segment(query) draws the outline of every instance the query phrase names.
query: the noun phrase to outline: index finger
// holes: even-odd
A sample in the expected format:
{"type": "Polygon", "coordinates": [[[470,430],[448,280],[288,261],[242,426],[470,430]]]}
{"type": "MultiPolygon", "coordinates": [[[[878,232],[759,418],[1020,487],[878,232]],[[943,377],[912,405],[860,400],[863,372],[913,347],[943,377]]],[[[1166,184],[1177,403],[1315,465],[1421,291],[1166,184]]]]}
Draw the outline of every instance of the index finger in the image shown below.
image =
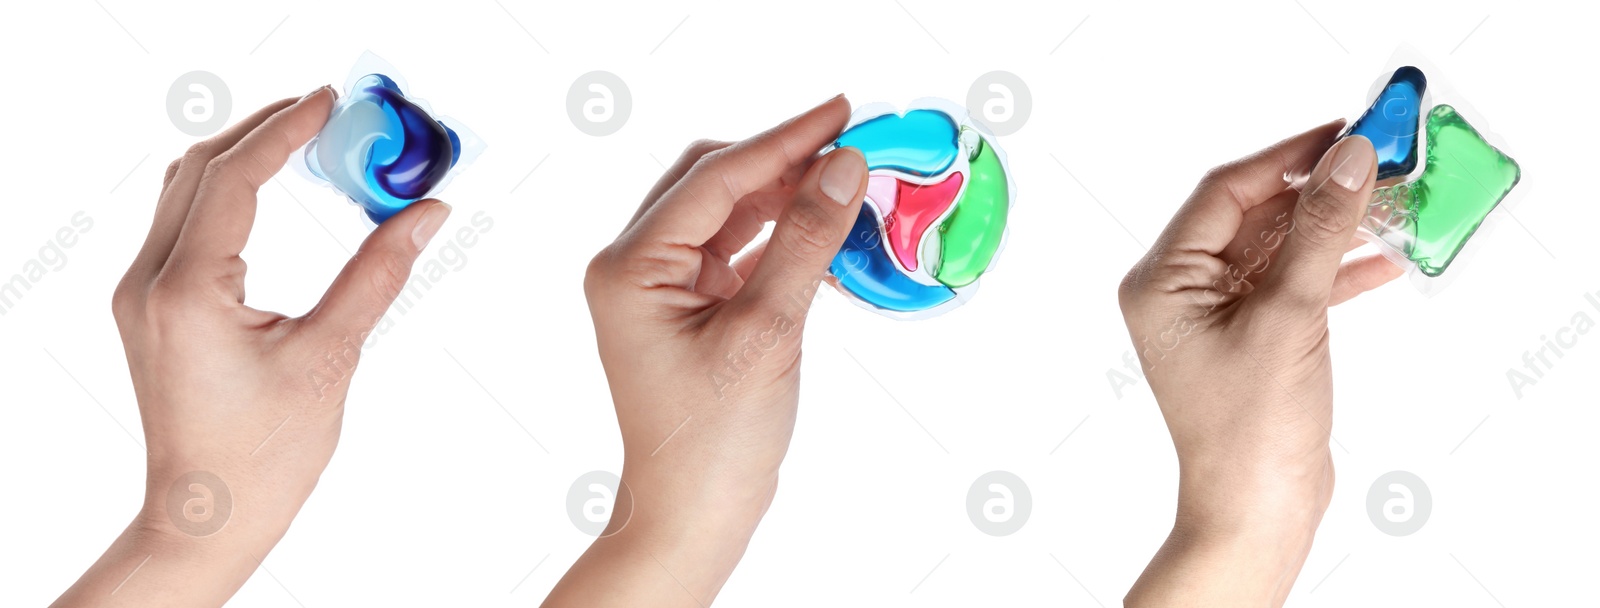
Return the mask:
{"type": "Polygon", "coordinates": [[[1244,158],[1220,166],[1210,172],[1174,216],[1158,240],[1158,248],[1181,251],[1202,251],[1217,256],[1235,237],[1248,211],[1257,205],[1290,188],[1294,180],[1307,174],[1334,142],[1344,123],[1341,118],[1286,139],[1244,158]]]}
{"type": "Polygon", "coordinates": [[[323,87],[274,114],[228,150],[220,154],[208,164],[172,256],[183,261],[179,266],[204,269],[216,262],[224,262],[239,255],[246,243],[255,217],[257,190],[283,167],[292,153],[306,144],[325,124],[330,114],[335,97],[331,88],[323,87]]]}
{"type": "Polygon", "coordinates": [[[696,247],[703,245],[720,231],[738,200],[782,176],[792,167],[810,160],[818,150],[832,142],[844,127],[850,112],[849,102],[841,94],[767,131],[711,153],[692,167],[684,178],[672,187],[635,224],[633,237],[646,241],[696,247]]]}

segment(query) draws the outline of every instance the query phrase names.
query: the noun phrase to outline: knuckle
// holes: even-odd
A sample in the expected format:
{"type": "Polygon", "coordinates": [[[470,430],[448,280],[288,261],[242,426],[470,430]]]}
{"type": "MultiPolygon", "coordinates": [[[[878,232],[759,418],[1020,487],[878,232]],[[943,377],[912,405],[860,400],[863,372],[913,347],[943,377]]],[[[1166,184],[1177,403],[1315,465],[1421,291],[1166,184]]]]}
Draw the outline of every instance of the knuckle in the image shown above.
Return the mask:
{"type": "Polygon", "coordinates": [[[1158,306],[1163,293],[1170,290],[1170,286],[1174,281],[1175,270],[1158,260],[1148,258],[1142,260],[1127,272],[1118,284],[1117,294],[1119,307],[1126,318],[1142,315],[1149,309],[1158,306]]]}
{"type": "Polygon", "coordinates": [[[201,181],[212,182],[229,177],[236,169],[235,154],[229,150],[210,159],[205,163],[201,181]]]}
{"type": "Polygon", "coordinates": [[[652,288],[667,283],[675,284],[675,278],[698,272],[703,261],[703,249],[675,246],[659,243],[645,243],[620,240],[600,251],[590,262],[585,272],[584,285],[586,295],[593,296],[630,287],[652,288]]]}
{"type": "Polygon", "coordinates": [[[1129,282],[1126,276],[1123,281],[1119,284],[1117,291],[1117,299],[1120,311],[1125,319],[1129,318],[1135,311],[1139,310],[1141,301],[1139,292],[1136,286],[1129,282]]]}
{"type": "Polygon", "coordinates": [[[1139,300],[1146,282],[1146,274],[1145,265],[1142,261],[1132,266],[1119,282],[1117,288],[1118,301],[1124,312],[1130,310],[1139,300]]]}
{"type": "Polygon", "coordinates": [[[1236,267],[1204,252],[1183,250],[1167,251],[1155,249],[1125,274],[1118,286],[1118,302],[1125,319],[1132,325],[1134,319],[1148,316],[1154,312],[1177,310],[1199,311],[1202,317],[1217,307],[1231,301],[1250,289],[1250,285],[1240,277],[1236,267]]]}
{"type": "Polygon", "coordinates": [[[163,187],[165,187],[173,181],[182,164],[182,158],[171,161],[168,166],[164,174],[163,181],[163,187]]]}
{"type": "Polygon", "coordinates": [[[1235,182],[1243,177],[1247,166],[1240,159],[1226,162],[1208,169],[1202,178],[1201,183],[1213,188],[1220,188],[1230,192],[1235,182]]]}
{"type": "Polygon", "coordinates": [[[1295,219],[1295,230],[1314,239],[1332,239],[1353,229],[1357,219],[1352,211],[1352,206],[1344,203],[1339,196],[1323,191],[1316,191],[1307,195],[1300,201],[1295,219]]]}
{"type": "Polygon", "coordinates": [[[1173,289],[1190,288],[1199,288],[1226,291],[1232,291],[1231,287],[1237,274],[1236,267],[1208,254],[1191,251],[1184,251],[1172,257],[1173,289]]]}
{"type": "Polygon", "coordinates": [[[141,303],[142,297],[142,289],[130,275],[124,278],[113,291],[111,304],[113,316],[119,326],[123,326],[132,320],[141,303]]]}
{"type": "Polygon", "coordinates": [[[1202,177],[1202,183],[1211,184],[1215,184],[1226,181],[1236,171],[1237,165],[1233,162],[1229,162],[1211,167],[1202,177]]]}
{"type": "Polygon", "coordinates": [[[710,139],[699,139],[690,143],[684,150],[680,156],[680,160],[692,162],[697,161],[727,145],[722,142],[710,139]]]}
{"type": "Polygon", "coordinates": [[[720,165],[720,161],[725,155],[724,149],[719,148],[715,149],[708,148],[702,153],[697,155],[695,159],[690,165],[690,171],[709,171],[717,169],[720,165]]]}
{"type": "Polygon", "coordinates": [[[788,215],[787,230],[781,232],[785,248],[794,255],[809,259],[825,253],[833,253],[838,247],[830,219],[817,202],[792,206],[788,215]]]}
{"type": "Polygon", "coordinates": [[[1140,259],[1124,276],[1119,286],[1119,291],[1124,291],[1132,295],[1140,295],[1150,292],[1163,292],[1188,287],[1202,286],[1210,281],[1205,276],[1215,259],[1203,253],[1180,250],[1168,250],[1157,246],[1140,259]]]}
{"type": "Polygon", "coordinates": [[[682,179],[687,180],[694,176],[699,176],[698,179],[704,179],[708,176],[714,176],[718,184],[731,190],[736,185],[730,182],[731,177],[727,165],[726,149],[714,149],[706,152],[699,156],[685,167],[682,172],[682,179]]]}
{"type": "MultiPolygon", "coordinates": [[[[216,280],[213,284],[220,293],[232,293],[236,290],[242,290],[249,265],[239,256],[233,256],[220,262],[217,266],[216,280]]],[[[235,294],[242,302],[242,291],[235,294]]]]}
{"type": "Polygon", "coordinates": [[[185,164],[198,164],[203,165],[213,157],[214,145],[208,140],[195,143],[189,147],[176,163],[185,164]]]}
{"type": "Polygon", "coordinates": [[[610,247],[605,247],[593,257],[586,267],[583,284],[585,293],[591,296],[595,295],[610,275],[610,269],[612,262],[612,253],[610,247]]]}
{"type": "Polygon", "coordinates": [[[237,148],[218,155],[207,163],[204,180],[241,180],[248,179],[251,168],[251,164],[259,162],[253,155],[255,153],[241,153],[237,148]]]}
{"type": "Polygon", "coordinates": [[[1247,201],[1240,191],[1241,182],[1246,182],[1253,177],[1248,172],[1250,167],[1241,160],[1237,160],[1218,165],[1208,170],[1201,180],[1201,189],[1214,194],[1230,198],[1242,207],[1255,201],[1247,201]]]}

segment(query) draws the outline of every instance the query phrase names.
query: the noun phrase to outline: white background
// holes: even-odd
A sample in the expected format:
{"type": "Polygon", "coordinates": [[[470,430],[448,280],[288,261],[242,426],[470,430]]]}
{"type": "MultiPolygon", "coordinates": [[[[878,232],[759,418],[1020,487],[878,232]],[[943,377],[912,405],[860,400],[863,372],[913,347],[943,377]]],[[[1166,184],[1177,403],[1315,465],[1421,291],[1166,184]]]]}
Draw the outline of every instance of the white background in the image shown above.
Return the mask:
{"type": "MultiPolygon", "coordinates": [[[[1593,20],[1532,2],[1462,2],[1431,10],[1387,2],[1263,1],[1223,10],[1178,4],[873,1],[776,5],[664,1],[629,6],[472,0],[405,8],[396,3],[183,3],[161,8],[124,0],[19,4],[0,23],[7,141],[0,151],[7,196],[0,227],[0,281],[19,271],[78,210],[95,226],[0,324],[0,604],[44,605],[69,585],[132,518],[143,492],[142,434],[108,300],[146,232],[164,166],[195,140],[169,122],[164,99],[175,77],[210,70],[230,86],[234,121],[270,101],[341,81],[361,51],[372,50],[399,68],[416,95],[479,132],[489,148],[442,196],[457,207],[444,236],[482,210],[495,224],[456,268],[367,351],[351,395],[340,450],[294,526],[232,606],[535,605],[589,542],[565,515],[567,487],[583,472],[620,467],[620,443],[579,285],[586,261],[620,229],[649,185],[691,139],[747,136],[842,91],[859,103],[937,96],[963,101],[975,77],[995,69],[1017,73],[1032,91],[1031,119],[1003,139],[1020,192],[1002,262],[969,305],[929,322],[893,323],[824,292],[808,327],[801,415],[777,500],[718,605],[1115,605],[1165,536],[1175,504],[1175,456],[1144,384],[1115,393],[1106,377],[1130,348],[1115,301],[1115,286],[1206,169],[1338,116],[1354,117],[1398,44],[1415,46],[1517,155],[1526,194],[1441,296],[1425,298],[1401,281],[1339,308],[1331,316],[1337,383],[1338,488],[1290,603],[1305,606],[1542,606],[1591,597],[1597,532],[1592,502],[1598,335],[1584,336],[1519,400],[1505,374],[1580,312],[1600,319],[1583,295],[1597,290],[1592,107],[1593,20]],[[1032,519],[1008,538],[982,535],[965,514],[967,486],[986,470],[1016,472],[1033,493],[1032,519]],[[618,134],[594,138],[573,128],[564,105],[573,79],[596,68],[618,74],[632,90],[633,114],[618,134]],[[1391,469],[1417,473],[1433,494],[1433,516],[1414,536],[1387,537],[1369,521],[1364,505],[1371,481],[1391,469]]],[[[264,189],[248,259],[250,305],[296,314],[310,307],[366,231],[355,209],[333,193],[287,171],[264,189]]]]}

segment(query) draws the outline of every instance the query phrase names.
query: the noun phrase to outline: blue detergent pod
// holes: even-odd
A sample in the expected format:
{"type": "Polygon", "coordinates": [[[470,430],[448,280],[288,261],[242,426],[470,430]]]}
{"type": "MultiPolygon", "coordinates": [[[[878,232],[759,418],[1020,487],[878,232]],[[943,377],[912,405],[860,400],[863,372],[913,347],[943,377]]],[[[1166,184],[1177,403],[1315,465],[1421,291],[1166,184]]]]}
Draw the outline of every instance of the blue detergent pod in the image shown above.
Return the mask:
{"type": "Polygon", "coordinates": [[[481,150],[482,142],[461,128],[433,115],[423,102],[407,95],[394,72],[369,52],[358,64],[346,93],[337,102],[325,126],[306,147],[304,160],[311,175],[334,188],[362,208],[365,215],[373,224],[382,223],[412,203],[439,191],[466,160],[481,150]]]}
{"type": "Polygon", "coordinates": [[[1418,143],[1422,122],[1424,98],[1427,82],[1423,73],[1417,67],[1405,66],[1396,70],[1388,82],[1377,95],[1372,104],[1341,136],[1360,135],[1372,143],[1378,159],[1378,180],[1408,175],[1417,168],[1419,162],[1418,143]]]}

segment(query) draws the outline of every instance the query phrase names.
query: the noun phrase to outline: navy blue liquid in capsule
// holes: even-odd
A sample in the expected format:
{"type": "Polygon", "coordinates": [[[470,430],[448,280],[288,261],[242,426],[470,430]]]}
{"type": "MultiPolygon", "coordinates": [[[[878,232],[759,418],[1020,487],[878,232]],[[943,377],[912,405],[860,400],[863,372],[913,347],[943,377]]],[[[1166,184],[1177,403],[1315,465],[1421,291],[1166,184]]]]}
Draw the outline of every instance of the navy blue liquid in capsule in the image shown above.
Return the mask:
{"type": "Polygon", "coordinates": [[[308,164],[317,176],[328,181],[360,205],[374,222],[381,223],[415,201],[421,199],[441,183],[459,158],[461,146],[460,137],[406,97],[393,80],[381,74],[372,74],[359,79],[352,91],[339,102],[322,131],[307,151],[308,164]]]}

